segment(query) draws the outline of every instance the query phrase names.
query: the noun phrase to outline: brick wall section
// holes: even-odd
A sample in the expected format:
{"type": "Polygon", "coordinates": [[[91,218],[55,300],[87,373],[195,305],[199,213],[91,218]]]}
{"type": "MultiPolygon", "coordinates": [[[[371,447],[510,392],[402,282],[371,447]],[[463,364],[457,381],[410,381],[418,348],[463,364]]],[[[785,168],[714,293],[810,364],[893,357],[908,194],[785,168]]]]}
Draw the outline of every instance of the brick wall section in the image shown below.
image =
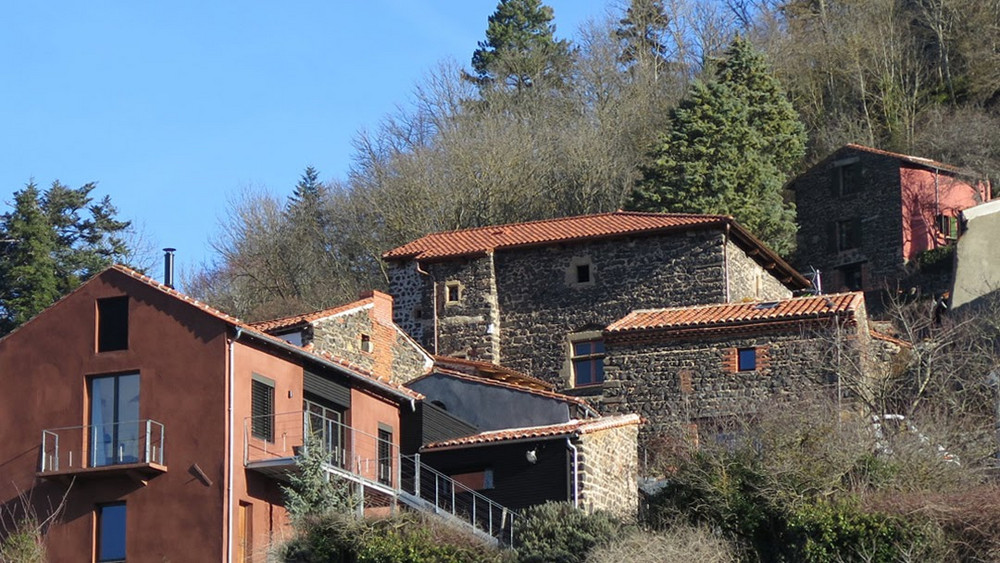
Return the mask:
{"type": "Polygon", "coordinates": [[[823,272],[824,291],[830,293],[841,291],[842,285],[833,271],[837,267],[853,263],[867,261],[863,274],[866,291],[879,289],[887,283],[891,284],[900,275],[903,262],[902,253],[902,203],[899,162],[896,158],[844,147],[793,181],[797,211],[798,232],[795,265],[802,272],[812,266],[823,272]],[[836,162],[849,158],[858,158],[861,168],[862,189],[856,193],[840,196],[834,193],[836,162]],[[831,240],[835,235],[833,226],[836,222],[860,218],[862,227],[860,248],[839,252],[831,240]]]}
{"type": "Polygon", "coordinates": [[[606,379],[603,396],[597,399],[599,408],[606,414],[638,413],[648,422],[642,426],[641,442],[676,430],[678,425],[709,419],[756,412],[762,403],[780,397],[786,398],[809,392],[834,392],[836,381],[832,371],[836,349],[832,343],[835,338],[830,329],[819,331],[814,327],[796,327],[782,332],[762,332],[757,334],[705,335],[690,338],[622,339],[611,336],[606,341],[605,375],[606,379]],[[737,349],[757,348],[757,370],[737,372],[737,349]]]}
{"type": "Polygon", "coordinates": [[[637,450],[638,424],[634,424],[582,434],[573,442],[578,451],[580,489],[579,494],[579,505],[588,511],[601,510],[610,512],[627,519],[635,519],[638,508],[638,454],[637,450]]]}

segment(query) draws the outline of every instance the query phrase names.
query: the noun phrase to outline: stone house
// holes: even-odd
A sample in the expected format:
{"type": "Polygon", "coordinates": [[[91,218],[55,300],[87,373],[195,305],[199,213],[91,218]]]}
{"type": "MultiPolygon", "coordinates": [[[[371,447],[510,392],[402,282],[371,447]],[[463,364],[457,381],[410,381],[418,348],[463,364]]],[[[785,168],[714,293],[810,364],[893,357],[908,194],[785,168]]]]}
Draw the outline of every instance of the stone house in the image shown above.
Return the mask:
{"type": "Polygon", "coordinates": [[[774,301],[721,304],[635,311],[610,324],[604,332],[605,351],[603,395],[598,398],[601,410],[610,413],[639,413],[646,421],[642,429],[644,444],[676,433],[678,429],[705,434],[726,426],[727,420],[756,412],[763,404],[817,393],[849,402],[866,388],[869,336],[863,294],[851,293],[802,297],[774,301]]]}
{"type": "MultiPolygon", "coordinates": [[[[909,289],[905,277],[910,273],[907,268],[922,252],[949,244],[958,237],[960,211],[991,199],[991,186],[976,172],[928,159],[884,151],[848,143],[790,182],[789,187],[795,194],[799,230],[796,265],[802,272],[814,268],[820,271],[823,292],[863,290],[869,298],[869,308],[881,309],[881,292],[909,289]]],[[[947,289],[947,281],[935,284],[932,280],[918,285],[930,285],[925,290],[940,291],[947,289]]]]}
{"type": "Polygon", "coordinates": [[[377,291],[366,292],[358,301],[336,307],[284,318],[252,323],[253,328],[281,338],[297,346],[334,356],[374,375],[379,379],[401,383],[425,374],[432,368],[433,360],[416,342],[396,326],[392,319],[394,301],[390,295],[377,291]]]}
{"type": "Polygon", "coordinates": [[[389,266],[390,290],[395,300],[394,322],[435,355],[451,355],[501,364],[544,380],[556,388],[589,393],[604,380],[597,360],[603,353],[602,332],[607,325],[637,309],[790,298],[794,291],[807,289],[809,282],[729,216],[620,212],[606,213],[430,234],[382,255],[389,266]]]}

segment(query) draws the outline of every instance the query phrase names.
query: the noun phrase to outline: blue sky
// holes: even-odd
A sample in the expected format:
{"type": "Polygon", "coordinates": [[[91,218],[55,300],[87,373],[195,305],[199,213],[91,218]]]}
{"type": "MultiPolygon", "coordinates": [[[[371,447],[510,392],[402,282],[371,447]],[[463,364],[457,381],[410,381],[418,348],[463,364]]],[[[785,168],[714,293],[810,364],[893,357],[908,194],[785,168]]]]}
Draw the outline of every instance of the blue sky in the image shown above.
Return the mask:
{"type": "MultiPolygon", "coordinates": [[[[4,213],[14,193],[31,178],[44,187],[56,179],[72,187],[97,180],[97,196],[110,195],[122,218],[133,220],[144,230],[151,248],[178,247],[177,266],[184,273],[213,258],[208,240],[217,233],[229,199],[245,187],[265,188],[279,195],[288,195],[306,166],[316,166],[324,181],[345,177],[350,164],[352,138],[359,129],[376,127],[380,119],[407,101],[415,84],[442,60],[453,59],[467,65],[496,5],[496,0],[293,0],[286,2],[177,0],[173,2],[51,1],[6,3],[0,26],[0,76],[6,86],[0,92],[0,175],[4,213]]],[[[557,37],[572,37],[581,23],[607,15],[607,0],[549,0],[556,13],[557,37]]]]}

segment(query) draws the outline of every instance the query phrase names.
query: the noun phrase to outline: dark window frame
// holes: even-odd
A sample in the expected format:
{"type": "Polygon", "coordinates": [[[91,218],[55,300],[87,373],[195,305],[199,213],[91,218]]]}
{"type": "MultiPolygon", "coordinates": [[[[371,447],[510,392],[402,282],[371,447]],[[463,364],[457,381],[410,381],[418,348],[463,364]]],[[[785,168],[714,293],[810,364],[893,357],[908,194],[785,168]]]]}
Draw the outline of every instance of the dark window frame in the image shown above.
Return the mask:
{"type": "Polygon", "coordinates": [[[574,387],[584,387],[600,385],[605,381],[603,361],[606,355],[604,340],[600,337],[589,338],[571,341],[571,362],[574,387]],[[580,368],[587,365],[586,373],[582,372],[580,368]],[[587,345],[586,349],[580,348],[587,345]]]}
{"type": "Polygon", "coordinates": [[[862,231],[862,227],[860,218],[853,218],[849,219],[836,221],[836,248],[838,252],[842,252],[857,249],[861,247],[863,238],[862,231]]]}
{"type": "Polygon", "coordinates": [[[274,442],[275,387],[274,381],[255,374],[254,373],[251,382],[251,436],[272,443],[274,442]]]}
{"type": "Polygon", "coordinates": [[[96,348],[99,353],[127,350],[129,342],[129,296],[119,296],[115,297],[97,299],[97,339],[96,348]]]}
{"type": "Polygon", "coordinates": [[[95,512],[97,521],[94,540],[95,558],[98,563],[126,562],[127,548],[127,516],[126,501],[97,505],[95,512]],[[111,533],[104,527],[109,519],[105,513],[105,509],[122,507],[121,529],[113,532],[119,532],[120,538],[120,548],[117,541],[114,546],[108,547],[107,536],[106,532],[111,533]]]}
{"type": "Polygon", "coordinates": [[[834,180],[835,184],[834,188],[835,194],[839,197],[849,196],[858,193],[862,192],[862,167],[860,161],[856,159],[851,161],[839,164],[835,167],[834,180]]]}
{"type": "Polygon", "coordinates": [[[393,429],[389,426],[379,422],[377,438],[377,481],[382,484],[391,486],[393,479],[393,429]]]}
{"type": "Polygon", "coordinates": [[[584,264],[576,264],[576,283],[581,284],[588,284],[592,282],[591,266],[588,262],[584,264]]]}
{"type": "Polygon", "coordinates": [[[756,371],[759,361],[757,348],[753,347],[749,347],[745,348],[739,348],[736,350],[737,362],[737,372],[743,372],[756,371]]]}

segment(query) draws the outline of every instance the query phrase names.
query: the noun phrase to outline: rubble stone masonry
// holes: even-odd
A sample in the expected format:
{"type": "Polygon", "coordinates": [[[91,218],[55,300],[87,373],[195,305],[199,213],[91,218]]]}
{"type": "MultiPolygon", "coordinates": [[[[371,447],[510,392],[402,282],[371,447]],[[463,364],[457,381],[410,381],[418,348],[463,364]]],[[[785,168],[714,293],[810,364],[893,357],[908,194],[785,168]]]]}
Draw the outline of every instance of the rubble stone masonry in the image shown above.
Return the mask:
{"type": "Polygon", "coordinates": [[[578,437],[575,444],[578,450],[578,466],[580,484],[579,503],[581,507],[589,511],[602,510],[610,512],[627,519],[635,519],[638,509],[638,455],[636,445],[638,430],[638,424],[633,424],[586,433],[578,437]]]}

